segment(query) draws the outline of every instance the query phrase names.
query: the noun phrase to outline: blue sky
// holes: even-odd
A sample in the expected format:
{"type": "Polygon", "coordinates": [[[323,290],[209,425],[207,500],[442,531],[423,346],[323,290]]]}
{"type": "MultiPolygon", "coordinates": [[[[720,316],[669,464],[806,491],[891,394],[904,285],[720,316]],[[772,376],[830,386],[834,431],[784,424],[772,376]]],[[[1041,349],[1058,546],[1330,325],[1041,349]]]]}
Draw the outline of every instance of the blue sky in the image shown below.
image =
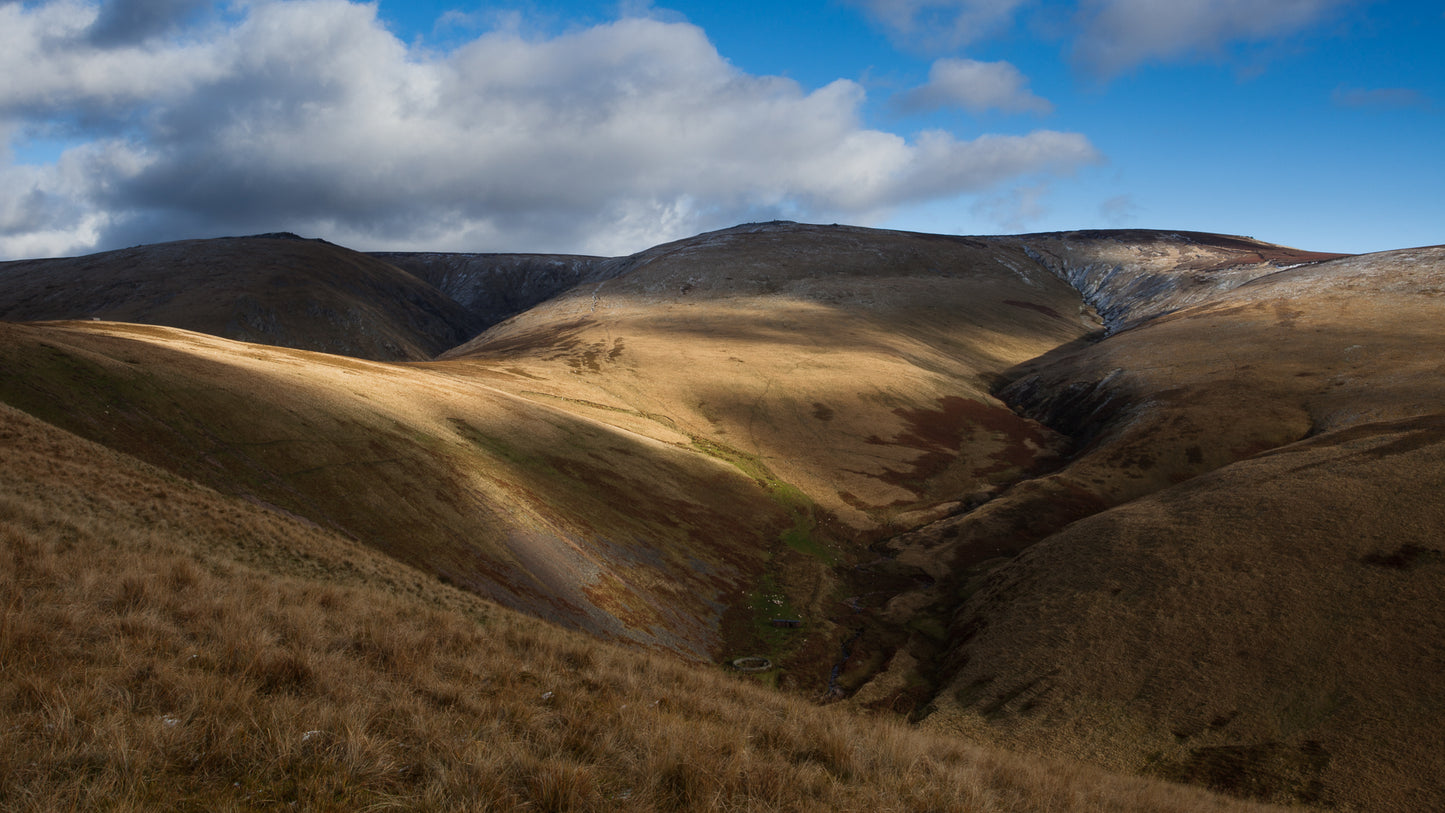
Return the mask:
{"type": "Polygon", "coordinates": [[[0,2],[0,259],[82,253],[159,240],[289,230],[363,249],[620,253],[747,220],[781,218],[965,234],[1129,227],[1219,231],[1318,250],[1361,252],[1445,242],[1445,56],[1445,10],[1439,3],[1368,0],[808,0],[786,3],[534,1],[522,3],[141,0],[0,2]]]}

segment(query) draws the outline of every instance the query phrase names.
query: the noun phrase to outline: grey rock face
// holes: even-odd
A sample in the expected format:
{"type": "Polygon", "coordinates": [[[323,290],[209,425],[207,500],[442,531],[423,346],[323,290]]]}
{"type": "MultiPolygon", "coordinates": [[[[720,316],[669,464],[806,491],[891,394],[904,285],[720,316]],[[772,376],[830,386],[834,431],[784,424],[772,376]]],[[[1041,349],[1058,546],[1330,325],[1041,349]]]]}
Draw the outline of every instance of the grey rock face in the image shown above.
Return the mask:
{"type": "Polygon", "coordinates": [[[1282,270],[1343,256],[1303,251],[1241,237],[1189,232],[1123,230],[1062,232],[992,238],[995,242],[1019,245],[1031,258],[1077,289],[1088,304],[1096,310],[1111,333],[1212,298],[1247,283],[1282,270]]]}
{"type": "Polygon", "coordinates": [[[429,253],[372,253],[373,257],[392,264],[427,282],[458,303],[474,316],[482,330],[556,296],[579,284],[599,282],[617,276],[627,267],[624,260],[576,255],[429,253]]]}

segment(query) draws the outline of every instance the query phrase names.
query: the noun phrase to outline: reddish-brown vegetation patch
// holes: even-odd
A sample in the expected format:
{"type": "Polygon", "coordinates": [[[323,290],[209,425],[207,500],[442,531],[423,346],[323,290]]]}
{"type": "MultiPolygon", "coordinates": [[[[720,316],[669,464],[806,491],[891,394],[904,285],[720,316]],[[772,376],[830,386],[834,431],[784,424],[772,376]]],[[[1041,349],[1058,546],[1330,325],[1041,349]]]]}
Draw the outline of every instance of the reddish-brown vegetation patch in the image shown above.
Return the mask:
{"type": "Polygon", "coordinates": [[[1017,300],[1004,300],[1003,303],[1014,307],[1036,311],[1052,318],[1059,319],[1063,318],[1056,310],[1045,305],[1017,300]]]}

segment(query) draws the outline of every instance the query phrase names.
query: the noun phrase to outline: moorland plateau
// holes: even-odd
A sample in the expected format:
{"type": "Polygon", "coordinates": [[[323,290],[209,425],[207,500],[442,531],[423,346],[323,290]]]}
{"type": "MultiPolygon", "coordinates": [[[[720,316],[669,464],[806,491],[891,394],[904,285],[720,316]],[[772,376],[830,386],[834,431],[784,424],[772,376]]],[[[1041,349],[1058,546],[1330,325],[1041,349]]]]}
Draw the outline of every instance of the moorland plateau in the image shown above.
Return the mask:
{"type": "Polygon", "coordinates": [[[1216,234],[1135,230],[959,237],[777,222],[738,226],[619,257],[360,252],[287,234],[167,243],[81,257],[0,263],[0,808],[504,808],[601,809],[1235,810],[1269,802],[1351,810],[1428,810],[1445,804],[1445,276],[1445,246],[1345,257],[1216,234]]]}

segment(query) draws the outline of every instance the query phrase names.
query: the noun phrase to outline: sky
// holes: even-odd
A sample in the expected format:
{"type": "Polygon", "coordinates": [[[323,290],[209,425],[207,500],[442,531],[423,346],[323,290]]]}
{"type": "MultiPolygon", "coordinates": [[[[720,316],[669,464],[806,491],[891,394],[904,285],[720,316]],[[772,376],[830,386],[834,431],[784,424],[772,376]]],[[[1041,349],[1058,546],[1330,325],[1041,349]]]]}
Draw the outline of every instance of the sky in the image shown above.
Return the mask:
{"type": "Polygon", "coordinates": [[[1222,232],[1320,251],[1364,252],[1445,243],[1445,7],[1436,0],[798,0],[771,2],[520,0],[513,2],[288,0],[0,0],[0,259],[75,255],[167,240],[290,231],[357,249],[622,254],[737,223],[780,219],[974,235],[1096,228],[1150,228],[1222,232]]]}

